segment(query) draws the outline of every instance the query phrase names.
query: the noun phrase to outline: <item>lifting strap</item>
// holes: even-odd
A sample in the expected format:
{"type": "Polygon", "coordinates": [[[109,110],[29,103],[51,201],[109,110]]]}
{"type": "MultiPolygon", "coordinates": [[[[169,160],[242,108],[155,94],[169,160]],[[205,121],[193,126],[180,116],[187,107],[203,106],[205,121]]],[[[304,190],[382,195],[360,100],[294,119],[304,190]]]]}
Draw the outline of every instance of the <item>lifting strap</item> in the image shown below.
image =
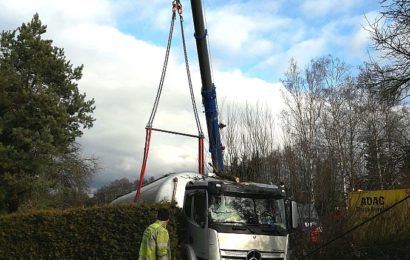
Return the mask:
{"type": "Polygon", "coordinates": [[[146,127],[146,135],[144,149],[143,160],[141,168],[137,191],[134,198],[134,202],[138,201],[141,192],[142,184],[144,179],[148,156],[152,131],[156,131],[161,132],[179,135],[198,138],[198,172],[204,176],[204,135],[202,131],[195,100],[189,66],[184,31],[183,26],[182,5],[179,0],[172,1],[172,16],[165,57],[160,80],[159,85],[151,114],[146,127]],[[180,18],[180,22],[184,55],[186,69],[191,100],[198,132],[198,135],[189,134],[166,130],[154,128],[152,126],[158,107],[165,79],[171,46],[174,27],[174,23],[176,18],[176,13],[178,13],[180,18]]]}

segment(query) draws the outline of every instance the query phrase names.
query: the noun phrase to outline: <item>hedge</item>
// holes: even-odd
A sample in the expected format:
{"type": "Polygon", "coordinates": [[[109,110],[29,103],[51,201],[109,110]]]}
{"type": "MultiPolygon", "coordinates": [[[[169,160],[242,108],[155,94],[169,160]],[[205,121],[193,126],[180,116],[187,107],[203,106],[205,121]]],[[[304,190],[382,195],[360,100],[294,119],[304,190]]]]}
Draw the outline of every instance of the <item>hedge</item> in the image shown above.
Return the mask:
{"type": "Polygon", "coordinates": [[[168,228],[171,240],[171,248],[174,259],[180,259],[180,247],[183,238],[182,215],[179,209],[169,204],[152,204],[148,205],[120,205],[68,210],[37,211],[35,212],[0,216],[0,258],[15,259],[137,259],[142,233],[148,225],[155,221],[158,208],[165,207],[170,209],[171,216],[168,228]]]}

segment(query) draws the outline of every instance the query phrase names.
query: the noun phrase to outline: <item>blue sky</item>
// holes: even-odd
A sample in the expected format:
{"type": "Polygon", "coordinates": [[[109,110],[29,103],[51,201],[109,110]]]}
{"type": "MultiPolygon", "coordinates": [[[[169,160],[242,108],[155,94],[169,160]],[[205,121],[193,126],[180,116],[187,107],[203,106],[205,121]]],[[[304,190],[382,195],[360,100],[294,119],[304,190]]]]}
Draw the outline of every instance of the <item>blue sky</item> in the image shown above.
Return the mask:
{"type": "MultiPolygon", "coordinates": [[[[302,64],[313,58],[322,55],[331,54],[355,66],[367,58],[368,40],[365,30],[367,24],[365,17],[371,20],[376,16],[379,5],[377,1],[373,0],[354,1],[348,0],[341,1],[327,0],[301,1],[294,0],[288,1],[277,0],[257,1],[225,1],[205,0],[204,4],[208,27],[213,62],[218,70],[227,71],[239,68],[247,76],[261,78],[271,82],[277,82],[282,77],[288,61],[292,57],[298,59],[302,64]]],[[[121,18],[118,22],[118,28],[139,38],[155,44],[165,45],[169,22],[169,7],[166,1],[154,1],[153,4],[133,6],[143,11],[144,15],[135,15],[135,9],[131,8],[121,14],[121,18]],[[153,6],[155,11],[145,11],[153,6]]],[[[183,1],[186,32],[192,57],[196,57],[193,38],[192,23],[190,1],[183,1]]],[[[179,31],[175,31],[177,38],[174,42],[176,49],[180,49],[179,31]]]]}
{"type": "MultiPolygon", "coordinates": [[[[94,127],[86,132],[78,141],[82,146],[85,155],[99,158],[100,169],[92,184],[93,189],[117,179],[125,177],[133,180],[138,178],[141,165],[145,134],[145,125],[149,117],[157,89],[163,62],[170,21],[171,1],[165,0],[140,1],[136,0],[2,0],[0,4],[0,30],[10,30],[30,20],[34,13],[39,13],[41,21],[49,26],[46,38],[53,39],[55,45],[64,48],[67,58],[75,65],[84,64],[83,77],[79,83],[79,89],[95,99],[97,108],[94,113],[96,120],[94,127]]],[[[220,103],[235,103],[241,106],[259,103],[271,109],[272,113],[278,116],[284,107],[280,92],[285,90],[280,82],[287,67],[290,58],[295,58],[302,67],[313,58],[330,54],[356,67],[368,58],[370,40],[366,29],[366,17],[372,21],[378,13],[378,2],[374,0],[278,0],[228,1],[204,0],[214,78],[220,103]]],[[[177,22],[167,76],[154,127],[172,130],[195,133],[195,125],[188,91],[179,30],[177,22]]],[[[147,175],[156,177],[172,171],[191,171],[196,169],[197,152],[196,141],[175,138],[170,136],[155,134],[152,139],[147,175]]],[[[190,2],[183,0],[186,35],[193,82],[199,111],[202,111],[200,93],[200,82],[190,6],[190,2]]],[[[201,112],[200,117],[204,128],[204,117],[201,112]]]]}

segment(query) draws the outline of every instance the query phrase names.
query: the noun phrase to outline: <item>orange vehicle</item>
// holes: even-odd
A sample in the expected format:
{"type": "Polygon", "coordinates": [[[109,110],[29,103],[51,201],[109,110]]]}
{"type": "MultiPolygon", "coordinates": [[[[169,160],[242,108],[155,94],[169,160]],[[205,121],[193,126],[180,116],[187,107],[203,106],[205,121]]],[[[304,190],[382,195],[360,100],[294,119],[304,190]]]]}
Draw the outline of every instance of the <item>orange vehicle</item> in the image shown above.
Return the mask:
{"type": "Polygon", "coordinates": [[[301,227],[303,233],[306,234],[309,241],[313,243],[317,243],[320,242],[320,238],[322,231],[322,226],[320,221],[319,216],[313,203],[298,203],[299,226],[301,227]]]}

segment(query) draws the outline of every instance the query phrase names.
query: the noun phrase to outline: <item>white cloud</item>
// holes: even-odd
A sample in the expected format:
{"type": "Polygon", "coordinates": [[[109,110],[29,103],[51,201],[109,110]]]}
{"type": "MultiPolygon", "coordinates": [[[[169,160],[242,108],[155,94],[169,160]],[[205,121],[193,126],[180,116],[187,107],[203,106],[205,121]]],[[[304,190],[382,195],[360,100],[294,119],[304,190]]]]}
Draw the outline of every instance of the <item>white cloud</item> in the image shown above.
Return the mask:
{"type": "MultiPolygon", "coordinates": [[[[96,120],[93,128],[85,131],[84,136],[79,140],[83,147],[85,153],[98,157],[103,172],[96,178],[104,180],[120,178],[124,175],[132,176],[136,179],[139,173],[144,143],[145,125],[149,117],[159,81],[165,49],[152,45],[120,32],[110,22],[110,14],[104,11],[110,8],[93,7],[87,4],[87,8],[96,14],[88,17],[81,12],[74,12],[75,4],[68,9],[65,3],[50,1],[42,4],[36,3],[26,5],[26,2],[19,2],[7,5],[7,11],[13,12],[22,5],[26,7],[25,13],[15,20],[23,21],[29,20],[34,12],[48,9],[39,16],[43,23],[48,24],[47,37],[53,39],[56,46],[64,47],[67,57],[75,65],[84,64],[83,78],[79,83],[80,92],[86,92],[88,98],[95,98],[97,107],[94,113],[96,120]]],[[[190,129],[194,128],[194,117],[191,124],[187,123],[185,109],[190,108],[189,95],[184,65],[174,63],[175,59],[171,57],[169,63],[169,70],[164,88],[164,92],[156,121],[169,126],[177,126],[175,130],[190,129]]],[[[165,145],[159,145],[158,150],[153,152],[150,157],[152,161],[148,165],[148,170],[158,173],[163,173],[169,171],[165,165],[170,164],[170,160],[154,155],[177,155],[180,160],[176,162],[177,168],[194,162],[189,154],[196,152],[197,148],[187,149],[186,141],[168,142],[171,137],[162,137],[165,145]],[[169,152],[169,147],[182,147],[182,152],[169,152]],[[184,164],[180,165],[182,159],[184,164]]],[[[155,139],[153,145],[155,149],[155,139]]]]}
{"type": "MultiPolygon", "coordinates": [[[[95,180],[100,185],[124,177],[135,179],[139,177],[145,138],[145,127],[152,108],[158,85],[165,51],[164,47],[145,41],[140,37],[122,32],[118,24],[127,25],[128,33],[135,28],[143,28],[166,42],[170,16],[170,1],[162,0],[143,1],[121,0],[117,1],[101,0],[80,1],[28,0],[8,0],[0,2],[0,30],[13,29],[22,23],[29,21],[34,13],[38,12],[43,23],[48,25],[47,38],[53,39],[56,46],[63,47],[67,57],[75,65],[84,64],[83,78],[79,83],[80,92],[86,92],[88,98],[95,98],[97,107],[94,115],[97,120],[93,128],[86,131],[80,141],[86,154],[99,157],[102,170],[95,180]]],[[[281,97],[282,85],[270,83],[254,77],[247,77],[243,70],[284,72],[289,58],[294,57],[302,64],[314,57],[328,52],[329,38],[339,39],[337,30],[330,26],[325,30],[311,28],[300,18],[291,18],[278,15],[279,5],[287,1],[274,1],[259,2],[249,1],[244,4],[223,4],[219,6],[212,5],[208,12],[209,31],[211,44],[214,48],[213,58],[229,68],[223,72],[216,70],[214,74],[219,101],[254,104],[258,101],[272,109],[277,116],[284,105],[281,97]],[[244,63],[249,69],[240,68],[244,63]]],[[[179,53],[172,52],[163,93],[154,126],[194,134],[196,130],[189,95],[184,65],[179,53]]],[[[173,171],[196,169],[197,144],[195,140],[154,132],[147,170],[148,176],[173,171]]],[[[195,94],[204,132],[206,132],[200,93],[200,78],[196,62],[192,23],[188,2],[184,11],[186,34],[191,55],[191,68],[195,94]]],[[[358,53],[365,40],[358,31],[351,47],[358,53]]],[[[336,3],[332,2],[318,7],[318,13],[328,10],[336,3]]],[[[304,4],[305,11],[309,9],[309,1],[304,4]]],[[[351,1],[343,1],[348,6],[351,1]]]]}
{"type": "Polygon", "coordinates": [[[237,14],[222,12],[214,15],[219,18],[218,19],[219,26],[215,26],[215,30],[212,31],[212,35],[215,35],[215,40],[214,45],[218,45],[222,48],[228,51],[232,51],[236,52],[240,50],[243,45],[249,40],[250,35],[250,31],[252,31],[255,26],[254,22],[249,17],[245,17],[237,14]]]}
{"type": "Polygon", "coordinates": [[[305,15],[310,17],[321,16],[329,15],[329,14],[341,12],[345,11],[351,8],[356,4],[357,4],[357,1],[353,0],[304,0],[302,6],[301,4],[301,8],[305,15]]]}
{"type": "Polygon", "coordinates": [[[367,54],[363,52],[363,48],[364,50],[370,44],[370,40],[369,33],[366,29],[362,28],[353,35],[353,37],[348,45],[351,54],[353,54],[365,60],[367,59],[367,54]]]}
{"type": "Polygon", "coordinates": [[[220,9],[216,10],[208,15],[210,38],[212,41],[212,46],[215,46],[223,52],[233,55],[239,55],[246,58],[252,55],[256,55],[260,56],[267,53],[272,50],[273,46],[272,38],[274,37],[273,33],[281,27],[285,27],[289,23],[289,19],[281,18],[272,16],[268,19],[260,13],[254,13],[244,12],[244,9],[237,8],[237,5],[227,5],[220,9]]]}
{"type": "MultiPolygon", "coordinates": [[[[216,67],[227,71],[241,63],[242,68],[247,75],[262,75],[271,80],[278,80],[284,73],[289,59],[293,57],[297,59],[301,65],[313,58],[331,53],[335,56],[357,64],[359,59],[365,57],[357,52],[365,53],[366,45],[362,44],[365,39],[355,34],[361,31],[361,23],[364,15],[360,11],[366,3],[349,0],[337,1],[328,0],[324,1],[304,1],[299,5],[294,5],[292,10],[286,10],[285,12],[270,2],[266,3],[263,7],[266,8],[269,4],[275,6],[270,13],[261,8],[254,10],[251,2],[229,2],[209,11],[208,20],[211,49],[214,55],[213,61],[216,67]],[[317,16],[324,16],[317,19],[310,19],[317,16]],[[304,15],[298,15],[301,9],[304,15]]],[[[284,8],[285,3],[278,3],[284,8]]]]}
{"type": "Polygon", "coordinates": [[[3,29],[14,29],[14,27],[19,26],[22,22],[26,22],[30,20],[34,13],[38,13],[44,24],[52,24],[54,28],[69,27],[77,24],[90,23],[104,23],[106,24],[113,23],[112,11],[111,6],[108,0],[98,0],[82,1],[78,0],[68,1],[40,0],[35,0],[31,1],[25,0],[5,0],[0,3],[1,15],[0,21],[5,22],[5,25],[13,25],[13,28],[0,28],[3,29]]]}
{"type": "Polygon", "coordinates": [[[326,43],[327,39],[325,38],[317,38],[315,39],[311,39],[300,42],[289,49],[287,53],[289,57],[293,57],[297,59],[301,64],[305,64],[310,60],[315,57],[319,56],[319,55],[327,52],[326,47],[326,43]]]}
{"type": "Polygon", "coordinates": [[[258,66],[262,68],[272,68],[283,73],[288,69],[288,63],[292,58],[296,60],[301,67],[303,67],[312,59],[326,54],[329,52],[326,48],[326,37],[320,37],[318,38],[314,38],[295,43],[287,50],[281,53],[275,54],[264,60],[258,66]]]}
{"type": "MultiPolygon", "coordinates": [[[[355,32],[349,45],[349,49],[351,53],[365,60],[368,58],[368,53],[362,51],[371,44],[370,33],[371,28],[370,27],[368,23],[373,21],[377,15],[377,13],[375,12],[368,12],[365,17],[360,17],[360,22],[361,26],[360,29],[355,32]]],[[[372,51],[370,48],[369,50],[370,54],[372,51]]]]}
{"type": "Polygon", "coordinates": [[[115,0],[117,1],[110,0],[111,4],[111,10],[117,17],[121,17],[121,23],[129,27],[134,29],[138,29],[138,26],[148,30],[166,32],[169,28],[169,24],[172,12],[172,2],[167,0],[154,0],[146,1],[124,0],[115,0]]]}

